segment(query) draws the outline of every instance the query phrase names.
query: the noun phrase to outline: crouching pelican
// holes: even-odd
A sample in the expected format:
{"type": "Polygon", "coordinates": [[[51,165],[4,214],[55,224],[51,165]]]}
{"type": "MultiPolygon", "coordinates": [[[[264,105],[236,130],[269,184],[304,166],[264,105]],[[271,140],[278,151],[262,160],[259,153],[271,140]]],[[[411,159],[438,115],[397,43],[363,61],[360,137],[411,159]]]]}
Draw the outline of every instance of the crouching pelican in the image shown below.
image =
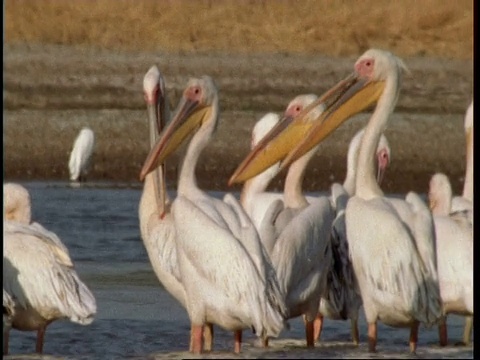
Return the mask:
{"type": "MultiPolygon", "coordinates": [[[[4,289],[11,295],[15,303],[14,312],[11,319],[12,328],[24,331],[37,331],[36,353],[42,353],[46,328],[53,321],[67,318],[76,323],[87,325],[92,322],[96,313],[96,304],[95,297],[78,275],[75,269],[67,248],[56,235],[30,219],[31,209],[29,192],[22,186],[17,184],[7,183],[4,187],[5,204],[3,282],[4,289]]],[[[4,333],[4,354],[8,353],[9,331],[4,333]]]]}

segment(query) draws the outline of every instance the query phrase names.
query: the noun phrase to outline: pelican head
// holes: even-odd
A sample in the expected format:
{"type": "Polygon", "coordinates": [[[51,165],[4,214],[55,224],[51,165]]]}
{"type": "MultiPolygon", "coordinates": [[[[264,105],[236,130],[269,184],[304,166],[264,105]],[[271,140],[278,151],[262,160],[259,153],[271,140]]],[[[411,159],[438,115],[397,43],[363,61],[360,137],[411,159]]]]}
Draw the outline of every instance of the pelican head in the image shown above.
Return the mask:
{"type": "MultiPolygon", "coordinates": [[[[385,90],[394,91],[398,94],[400,69],[407,69],[402,61],[388,51],[373,49],[369,49],[355,63],[353,73],[340,82],[292,119],[279,131],[266,139],[259,144],[260,149],[253,149],[232,176],[229,183],[246,181],[277,161],[282,161],[281,169],[285,168],[323,140],[346,120],[377,102],[381,101],[381,97],[385,90]],[[317,106],[316,118],[309,112],[317,106]],[[249,162],[256,166],[247,166],[249,162]],[[256,160],[260,155],[261,161],[256,160]]],[[[393,103],[391,110],[395,107],[393,103]]]]}
{"type": "Polygon", "coordinates": [[[239,166],[229,180],[229,185],[236,183],[241,183],[255,176],[284,158],[288,153],[288,149],[301,140],[312,126],[313,120],[319,116],[325,108],[325,104],[321,102],[316,102],[317,96],[313,94],[307,94],[298,96],[289,103],[285,112],[282,117],[273,128],[258,141],[249,154],[239,166]],[[283,131],[291,125],[294,120],[301,115],[303,120],[295,122],[296,131],[292,133],[287,133],[283,131]]]}
{"type": "Polygon", "coordinates": [[[140,174],[141,181],[152,171],[157,167],[187,139],[188,135],[195,132],[204,124],[214,121],[213,128],[216,126],[216,116],[211,116],[213,109],[218,106],[218,100],[217,89],[211,77],[207,76],[200,78],[196,78],[190,79],[184,91],[181,99],[173,117],[169,124],[161,134],[160,137],[149,153],[140,174]]]}
{"type": "Polygon", "coordinates": [[[377,158],[377,180],[378,184],[381,184],[387,167],[390,162],[391,157],[391,153],[389,144],[387,138],[382,134],[378,145],[376,154],[377,158]]]}
{"type": "MultiPolygon", "coordinates": [[[[165,126],[165,119],[167,110],[166,101],[165,81],[157,66],[153,65],[147,72],[144,77],[143,84],[144,96],[147,107],[148,115],[149,119],[156,119],[152,123],[152,125],[156,123],[156,129],[151,129],[150,133],[151,135],[160,133],[161,129],[165,126]]],[[[156,137],[151,139],[153,147],[156,137]]]]}
{"type": "Polygon", "coordinates": [[[442,173],[437,173],[432,176],[429,185],[429,190],[428,194],[429,206],[433,214],[438,215],[442,215],[446,216],[450,213],[452,193],[450,181],[446,175],[442,173]]]}

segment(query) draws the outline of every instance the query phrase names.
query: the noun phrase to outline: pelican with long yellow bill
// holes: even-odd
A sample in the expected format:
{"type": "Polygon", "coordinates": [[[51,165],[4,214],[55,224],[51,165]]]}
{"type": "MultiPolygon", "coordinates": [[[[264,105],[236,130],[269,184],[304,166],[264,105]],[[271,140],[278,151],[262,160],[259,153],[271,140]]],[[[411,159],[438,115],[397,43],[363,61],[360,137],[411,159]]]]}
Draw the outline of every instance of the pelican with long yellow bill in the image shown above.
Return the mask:
{"type": "Polygon", "coordinates": [[[180,170],[176,197],[171,206],[171,215],[173,219],[178,263],[178,274],[184,287],[186,308],[191,322],[191,352],[202,353],[202,330],[206,324],[215,324],[235,334],[234,352],[240,352],[243,329],[254,329],[257,335],[263,337],[277,337],[285,325],[287,314],[284,294],[280,288],[275,271],[261,243],[254,225],[234,196],[229,193],[221,200],[198,188],[195,173],[196,162],[216,130],[219,117],[218,92],[211,76],[189,80],[173,119],[152,148],[142,169],[140,177],[144,177],[159,165],[193,133],[180,170]]]}
{"type": "Polygon", "coordinates": [[[234,173],[230,178],[228,184],[242,183],[248,180],[262,172],[277,162],[281,161],[287,156],[289,151],[297,145],[310,132],[315,120],[321,118],[325,109],[334,104],[335,100],[342,94],[343,88],[352,80],[348,78],[339,83],[320,97],[304,108],[296,115],[285,114],[271,130],[253,147],[251,151],[244,160],[237,168],[234,173]]]}
{"type": "MultiPolygon", "coordinates": [[[[156,143],[152,148],[142,168],[140,175],[140,179],[142,182],[146,175],[156,168],[187,139],[189,135],[195,131],[209,118],[209,114],[212,110],[211,106],[205,106],[187,97],[183,97],[178,107],[178,110],[168,127],[161,133],[160,137],[156,143]]],[[[195,88],[188,91],[195,92],[195,88]]]]}
{"type": "Polygon", "coordinates": [[[342,81],[348,85],[343,89],[343,93],[330,107],[323,116],[317,118],[315,122],[301,142],[297,143],[280,164],[280,170],[286,168],[292,163],[317,145],[349,118],[367,108],[376,102],[384,90],[385,81],[374,81],[358,76],[358,74],[353,74],[348,77],[349,81],[342,81]]]}
{"type": "Polygon", "coordinates": [[[290,161],[303,154],[335,130],[342,122],[376,102],[375,109],[365,129],[358,157],[355,195],[348,200],[345,211],[345,224],[350,256],[361,294],[368,328],[369,351],[376,351],[378,319],[389,326],[410,328],[410,351],[415,352],[417,345],[419,323],[431,326],[443,318],[436,260],[435,232],[431,213],[424,201],[415,192],[409,192],[404,199],[385,197],[376,180],[375,155],[379,140],[386,127],[399,95],[402,72],[406,68],[402,60],[387,51],[370,48],[356,61],[351,82],[343,88],[342,93],[326,111],[307,137],[294,149],[284,161],[285,166],[290,161]]]}

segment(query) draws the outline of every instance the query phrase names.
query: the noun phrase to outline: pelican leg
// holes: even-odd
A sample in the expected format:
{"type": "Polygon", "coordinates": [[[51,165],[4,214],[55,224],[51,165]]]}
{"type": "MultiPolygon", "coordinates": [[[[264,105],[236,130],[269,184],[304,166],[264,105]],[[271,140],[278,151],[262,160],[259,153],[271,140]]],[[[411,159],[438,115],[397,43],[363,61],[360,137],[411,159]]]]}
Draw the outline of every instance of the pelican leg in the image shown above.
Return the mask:
{"type": "Polygon", "coordinates": [[[44,337],[46,328],[43,326],[38,329],[37,334],[36,349],[36,353],[40,353],[39,354],[43,353],[43,349],[44,337]]]}
{"type": "Polygon", "coordinates": [[[320,313],[318,313],[313,321],[313,333],[314,341],[318,341],[320,338],[323,327],[323,315],[320,313]]]}
{"type": "Polygon", "coordinates": [[[213,339],[214,333],[213,328],[213,324],[209,323],[206,323],[204,327],[203,335],[204,339],[204,350],[207,351],[212,351],[213,349],[213,339]]]}
{"type": "Polygon", "coordinates": [[[473,316],[466,316],[465,319],[465,324],[463,338],[462,342],[461,342],[456,345],[463,345],[465,346],[470,344],[471,340],[471,336],[473,325],[473,316]]]}
{"type": "Polygon", "coordinates": [[[440,321],[439,326],[438,324],[439,342],[440,346],[446,346],[448,342],[448,337],[447,328],[446,317],[443,317],[440,321]]]}
{"type": "Polygon", "coordinates": [[[418,339],[418,335],[419,323],[418,321],[414,321],[414,322],[411,326],[409,343],[410,349],[410,351],[412,354],[416,352],[417,345],[418,339]]]}
{"type": "Polygon", "coordinates": [[[236,330],[234,333],[235,343],[234,348],[234,352],[238,354],[241,350],[242,336],[242,330],[236,330]]]}
{"type": "Polygon", "coordinates": [[[3,350],[3,355],[8,355],[9,341],[9,331],[5,331],[4,333],[3,350]]]}
{"type": "Polygon", "coordinates": [[[368,342],[369,352],[376,352],[377,334],[377,325],[376,321],[372,323],[369,323],[368,326],[368,342]]]}
{"type": "Polygon", "coordinates": [[[266,348],[269,346],[269,338],[270,337],[266,336],[262,338],[262,345],[265,349],[266,348]]]}
{"type": "Polygon", "coordinates": [[[358,345],[359,343],[359,336],[358,323],[358,319],[351,319],[351,334],[354,345],[358,345]]]}
{"type": "Polygon", "coordinates": [[[202,352],[203,332],[203,325],[193,325],[192,323],[191,328],[191,342],[190,351],[195,354],[199,354],[202,352]]]}
{"type": "Polygon", "coordinates": [[[309,347],[314,347],[314,321],[307,320],[305,321],[306,341],[306,346],[309,347]]]}

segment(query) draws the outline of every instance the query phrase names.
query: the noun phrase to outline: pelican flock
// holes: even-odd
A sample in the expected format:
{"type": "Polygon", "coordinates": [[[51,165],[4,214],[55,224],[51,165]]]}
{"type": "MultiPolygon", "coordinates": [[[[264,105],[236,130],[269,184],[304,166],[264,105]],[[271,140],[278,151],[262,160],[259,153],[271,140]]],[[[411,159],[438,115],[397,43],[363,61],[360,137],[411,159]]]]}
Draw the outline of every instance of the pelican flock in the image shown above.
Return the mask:
{"type": "MultiPolygon", "coordinates": [[[[279,171],[279,163],[273,165],[261,173],[246,181],[241,193],[241,202],[257,227],[262,241],[272,257],[273,263],[279,276],[291,290],[286,292],[297,295],[296,301],[287,295],[290,304],[298,304],[300,297],[305,304],[319,302],[319,306],[303,312],[306,323],[307,346],[313,346],[314,341],[319,339],[322,327],[323,314],[332,319],[351,319],[353,341],[358,345],[358,316],[361,300],[348,256],[348,244],[346,240],[343,211],[346,197],[354,193],[358,149],[365,130],[361,129],[352,139],[349,145],[347,161],[347,172],[343,187],[337,183],[331,187],[332,194],[328,201],[318,203],[319,197],[303,196],[302,186],[307,164],[315,153],[316,147],[291,165],[287,174],[283,193],[266,192],[267,185],[279,171]],[[303,265],[307,261],[318,262],[320,266],[310,269],[303,265]],[[295,249],[308,248],[306,255],[295,249]],[[306,243],[310,234],[312,244],[306,243]],[[317,227],[309,234],[308,228],[317,227]],[[311,207],[308,211],[304,211],[306,207],[311,207]]],[[[273,113],[268,113],[257,122],[253,128],[251,144],[253,149],[276,126],[281,121],[279,116],[273,113]]],[[[286,118],[294,118],[318,98],[312,94],[298,96],[289,103],[284,114],[286,118]]],[[[382,134],[377,150],[378,168],[378,178],[380,182],[390,157],[390,148],[386,139],[382,134]]],[[[309,117],[313,118],[322,112],[322,107],[310,110],[309,117]]],[[[289,313],[291,317],[300,315],[298,311],[289,313]]],[[[233,183],[236,179],[235,173],[229,181],[233,183]]],[[[242,164],[239,168],[246,166],[242,164]]]]}
{"type": "Polygon", "coordinates": [[[368,327],[369,351],[376,351],[378,319],[389,326],[410,328],[410,351],[415,352],[418,339],[418,328],[420,323],[430,326],[439,322],[442,316],[442,308],[438,278],[436,256],[435,231],[431,211],[415,192],[409,192],[403,200],[386,198],[376,181],[373,161],[376,145],[389,120],[399,94],[402,72],[405,66],[401,60],[389,52],[371,48],[356,61],[353,74],[338,85],[342,90],[331,106],[332,112],[316,125],[305,139],[293,149],[285,161],[287,164],[327,136],[343,122],[372,103],[378,103],[366,127],[359,153],[355,195],[350,198],[345,209],[345,222],[351,259],[359,286],[368,327]]]}
{"type": "MultiPolygon", "coordinates": [[[[290,318],[303,317],[306,345],[312,348],[321,337],[324,319],[349,320],[352,340],[355,345],[360,343],[359,312],[363,308],[367,324],[368,352],[377,352],[377,323],[409,329],[409,349],[413,354],[417,349],[420,325],[437,326],[440,346],[448,345],[447,317],[450,313],[466,317],[462,344],[470,344],[473,324],[473,100],[465,115],[466,162],[464,186],[461,196],[453,196],[449,177],[439,172],[430,177],[427,202],[414,190],[401,197],[387,197],[382,190],[382,178],[391,158],[390,146],[384,134],[399,97],[403,74],[407,69],[403,61],[389,51],[370,48],[355,61],[352,73],[321,95],[304,94],[293,97],[282,114],[266,113],[252,128],[250,151],[225,183],[244,183],[238,199],[232,192],[217,198],[197,185],[196,168],[203,151],[214,137],[221,117],[219,91],[213,77],[207,76],[189,78],[174,112],[170,110],[164,77],[157,66],[150,67],[143,77],[143,91],[147,112],[149,152],[139,174],[143,187],[138,207],[140,234],[152,268],[160,283],[186,311],[190,321],[189,351],[195,354],[213,350],[213,325],[233,333],[233,352],[241,352],[243,331],[251,331],[264,348],[287,329],[290,318]],[[308,164],[320,148],[320,143],[345,122],[374,105],[374,109],[366,125],[353,136],[346,152],[347,171],[343,183],[333,183],[318,196],[307,196],[302,188],[308,164]],[[188,143],[180,168],[176,189],[166,182],[166,162],[184,143],[188,143]],[[286,175],[283,192],[267,191],[269,183],[285,169],[286,175]],[[176,190],[176,197],[168,196],[167,185],[176,190]]],[[[4,182],[4,354],[8,354],[9,330],[37,331],[36,352],[42,353],[46,327],[61,318],[87,326],[94,320],[97,310],[95,297],[76,271],[68,250],[58,236],[32,220],[30,195],[22,185],[4,182]]],[[[75,141],[69,161],[70,181],[85,181],[94,147],[94,135],[91,129],[83,128],[75,141]]]]}
{"type": "Polygon", "coordinates": [[[439,323],[443,315],[437,267],[435,228],[432,214],[424,201],[415,192],[409,192],[404,199],[386,198],[376,180],[374,162],[376,149],[381,136],[385,129],[398,97],[404,63],[390,52],[371,48],[361,56],[355,64],[353,74],[336,85],[311,105],[326,107],[305,133],[305,124],[310,122],[308,111],[302,112],[283,129],[283,137],[273,137],[268,144],[263,143],[263,152],[255,148],[248,157],[250,164],[242,169],[251,177],[281,159],[281,168],[285,168],[314,148],[343,122],[372,104],[377,103],[363,135],[358,156],[355,194],[349,198],[345,208],[345,224],[351,262],[357,279],[368,327],[369,351],[376,352],[377,336],[377,321],[396,327],[410,327],[410,351],[415,352],[418,339],[418,328],[420,323],[430,326],[439,323]],[[296,143],[282,140],[289,137],[299,139],[296,143]],[[275,151],[281,147],[283,151],[275,151]]]}
{"type": "MultiPolygon", "coordinates": [[[[52,322],[59,319],[69,319],[73,322],[86,325],[92,322],[96,313],[96,301],[94,296],[87,286],[78,276],[68,250],[57,235],[35,222],[31,222],[31,211],[30,196],[27,189],[18,184],[6,183],[4,187],[4,249],[3,270],[4,304],[5,309],[6,294],[11,296],[9,300],[7,296],[7,306],[10,310],[9,321],[12,328],[24,331],[37,331],[37,340],[35,349],[36,353],[42,353],[46,328],[52,322]]],[[[9,329],[5,330],[4,323],[4,354],[8,354],[9,329]]]]}
{"type": "Polygon", "coordinates": [[[86,175],[88,174],[91,163],[95,140],[94,132],[88,127],[84,127],[79,133],[74,143],[70,156],[69,162],[69,166],[70,180],[74,182],[82,182],[86,181],[86,175]]]}

